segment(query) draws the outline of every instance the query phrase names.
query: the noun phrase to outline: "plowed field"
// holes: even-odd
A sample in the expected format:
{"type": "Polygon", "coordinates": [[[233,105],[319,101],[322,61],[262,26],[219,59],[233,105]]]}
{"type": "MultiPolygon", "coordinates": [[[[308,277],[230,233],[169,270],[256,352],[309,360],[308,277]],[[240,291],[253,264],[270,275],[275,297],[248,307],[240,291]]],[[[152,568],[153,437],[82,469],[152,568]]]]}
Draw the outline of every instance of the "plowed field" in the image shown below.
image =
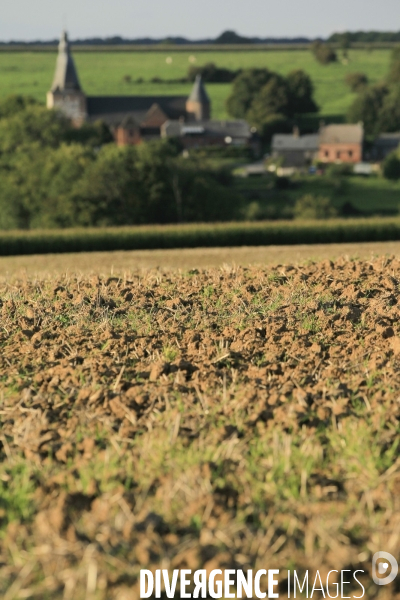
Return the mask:
{"type": "Polygon", "coordinates": [[[167,568],[318,569],[323,577],[330,569],[364,569],[365,598],[400,599],[400,589],[393,585],[377,587],[370,578],[372,554],[380,549],[400,556],[400,455],[399,451],[400,387],[400,260],[389,258],[368,261],[328,261],[301,266],[196,270],[182,274],[153,271],[116,278],[63,277],[47,280],[31,279],[1,283],[0,380],[0,598],[131,600],[138,598],[139,568],[167,568]]]}

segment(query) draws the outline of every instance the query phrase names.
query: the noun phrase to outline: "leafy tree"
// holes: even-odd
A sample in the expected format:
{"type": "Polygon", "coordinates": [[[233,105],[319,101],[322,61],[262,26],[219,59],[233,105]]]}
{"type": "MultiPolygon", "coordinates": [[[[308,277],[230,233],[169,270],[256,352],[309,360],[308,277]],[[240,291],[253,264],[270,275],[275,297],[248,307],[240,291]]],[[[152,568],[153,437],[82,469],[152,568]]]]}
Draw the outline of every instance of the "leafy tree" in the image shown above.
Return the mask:
{"type": "MultiPolygon", "coordinates": [[[[58,148],[41,148],[34,142],[29,146],[25,145],[23,151],[16,152],[1,173],[2,183],[0,190],[0,213],[6,207],[11,207],[14,223],[9,226],[27,229],[38,227],[64,227],[76,224],[73,206],[74,189],[85,171],[89,163],[94,160],[94,155],[81,145],[75,144],[68,145],[63,144],[58,148]]],[[[6,208],[6,213],[9,214],[10,210],[6,208]]]]}
{"type": "Polygon", "coordinates": [[[70,128],[69,121],[58,112],[46,109],[45,107],[33,105],[29,105],[26,109],[13,114],[11,117],[0,120],[0,153],[11,153],[24,146],[34,143],[41,147],[57,147],[63,140],[70,128]]]}
{"type": "Polygon", "coordinates": [[[99,120],[94,123],[85,123],[79,128],[70,128],[64,136],[65,141],[79,143],[93,148],[102,146],[102,145],[110,143],[114,141],[114,139],[109,128],[105,122],[101,120],[99,120]]]}
{"type": "Polygon", "coordinates": [[[382,166],[383,174],[386,179],[393,180],[400,180],[400,158],[398,152],[391,152],[385,159],[382,166]]]}
{"type": "Polygon", "coordinates": [[[137,155],[137,149],[133,147],[118,148],[114,145],[108,145],[100,149],[95,160],[86,170],[81,180],[75,190],[74,199],[74,209],[77,223],[81,225],[118,225],[147,222],[144,215],[144,204],[145,200],[143,192],[139,185],[136,167],[137,155]]]}
{"type": "Polygon", "coordinates": [[[235,218],[240,210],[242,198],[232,188],[232,174],[222,169],[217,171],[207,168],[199,161],[195,159],[179,159],[171,165],[171,178],[178,221],[225,221],[235,218]]]}
{"type": "Polygon", "coordinates": [[[9,117],[13,116],[19,112],[25,110],[29,106],[38,105],[37,101],[31,97],[19,95],[10,95],[0,101],[0,119],[9,117]]]}
{"type": "Polygon", "coordinates": [[[245,118],[255,96],[269,81],[273,75],[268,69],[248,69],[250,70],[245,70],[234,80],[231,93],[227,100],[226,105],[229,114],[235,118],[245,118]]]}
{"type": "Polygon", "coordinates": [[[367,136],[372,136],[377,135],[380,131],[380,119],[386,96],[388,95],[389,91],[386,85],[378,84],[371,87],[367,87],[355,100],[348,112],[348,120],[353,123],[362,122],[364,126],[364,130],[367,136]]]}
{"type": "Polygon", "coordinates": [[[394,48],[392,52],[391,62],[389,74],[388,79],[389,84],[393,83],[396,84],[400,84],[400,45],[394,48]]]}
{"type": "Polygon", "coordinates": [[[310,194],[307,194],[296,201],[294,209],[294,217],[297,219],[325,219],[335,217],[337,214],[337,210],[333,207],[329,198],[320,196],[314,196],[310,194]]]}
{"type": "Polygon", "coordinates": [[[379,117],[379,130],[385,132],[395,132],[400,130],[400,83],[389,88],[389,93],[385,96],[379,117]]]}
{"type": "Polygon", "coordinates": [[[311,46],[311,50],[316,60],[322,64],[326,65],[333,62],[337,62],[337,56],[335,51],[327,44],[320,41],[315,41],[311,46]]]}
{"type": "Polygon", "coordinates": [[[358,92],[363,91],[368,84],[368,77],[363,73],[357,72],[352,73],[348,73],[345,78],[345,82],[350,88],[352,92],[358,92]]]}
{"type": "Polygon", "coordinates": [[[260,128],[272,115],[280,115],[284,117],[288,117],[290,113],[290,106],[291,102],[289,87],[285,79],[279,76],[274,75],[270,80],[256,95],[246,116],[250,123],[260,128]]]}
{"type": "Polygon", "coordinates": [[[232,87],[232,92],[227,101],[228,112],[235,118],[245,118],[258,128],[259,132],[265,139],[269,139],[273,133],[290,130],[288,119],[299,113],[318,111],[318,107],[313,99],[313,86],[310,77],[301,70],[294,71],[285,78],[278,74],[264,69],[254,69],[244,71],[236,78],[232,87]]]}
{"type": "Polygon", "coordinates": [[[313,113],[318,112],[319,108],[313,98],[314,88],[312,81],[309,75],[302,70],[293,70],[287,77],[287,81],[290,98],[289,105],[289,112],[293,114],[306,113],[313,113]]]}

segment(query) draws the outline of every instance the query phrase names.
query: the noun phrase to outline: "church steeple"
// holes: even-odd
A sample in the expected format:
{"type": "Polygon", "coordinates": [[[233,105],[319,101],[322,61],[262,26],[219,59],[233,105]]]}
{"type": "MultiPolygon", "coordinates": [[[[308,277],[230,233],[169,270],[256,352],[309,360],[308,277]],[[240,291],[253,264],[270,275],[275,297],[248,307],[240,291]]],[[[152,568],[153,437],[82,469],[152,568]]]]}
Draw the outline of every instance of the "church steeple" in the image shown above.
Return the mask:
{"type": "Polygon", "coordinates": [[[203,84],[201,75],[199,73],[196,77],[191,93],[186,103],[186,110],[190,118],[198,121],[210,119],[211,107],[211,102],[209,97],[203,84]]]}
{"type": "Polygon", "coordinates": [[[68,38],[66,31],[63,31],[61,37],[58,48],[58,54],[53,82],[51,88],[51,92],[60,91],[65,91],[70,90],[77,91],[81,91],[81,89],[77,73],[73,59],[70,53],[70,50],[68,38]]]}
{"type": "Polygon", "coordinates": [[[49,109],[57,109],[64,113],[76,126],[80,126],[87,118],[87,104],[85,95],[81,88],[73,59],[70,53],[70,51],[67,33],[63,30],[58,49],[58,53],[53,81],[50,91],[47,94],[47,100],[46,104],[49,109]]]}

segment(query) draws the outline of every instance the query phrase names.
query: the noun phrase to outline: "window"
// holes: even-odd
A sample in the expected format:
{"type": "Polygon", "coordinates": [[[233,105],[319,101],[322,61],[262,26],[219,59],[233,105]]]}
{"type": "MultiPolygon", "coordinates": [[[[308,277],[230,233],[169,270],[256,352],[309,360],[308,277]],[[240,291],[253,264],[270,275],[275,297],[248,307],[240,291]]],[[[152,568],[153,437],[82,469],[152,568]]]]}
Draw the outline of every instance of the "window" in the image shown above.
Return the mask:
{"type": "Polygon", "coordinates": [[[354,151],[350,150],[348,152],[348,157],[351,158],[353,157],[353,152],[354,151]]]}
{"type": "Polygon", "coordinates": [[[329,156],[329,151],[327,150],[325,150],[324,154],[327,159],[329,156]]]}
{"type": "Polygon", "coordinates": [[[339,160],[341,157],[341,153],[342,152],[338,151],[336,153],[336,158],[339,160]]]}

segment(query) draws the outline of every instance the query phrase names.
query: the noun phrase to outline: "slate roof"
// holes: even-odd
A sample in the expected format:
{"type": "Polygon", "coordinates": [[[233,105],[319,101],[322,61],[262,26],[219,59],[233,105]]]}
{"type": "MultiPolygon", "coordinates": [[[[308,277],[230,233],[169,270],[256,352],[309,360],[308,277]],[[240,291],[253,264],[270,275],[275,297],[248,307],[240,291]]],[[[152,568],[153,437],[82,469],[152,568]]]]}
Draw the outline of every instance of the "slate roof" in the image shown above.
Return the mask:
{"type": "Polygon", "coordinates": [[[163,126],[163,134],[169,137],[183,137],[187,135],[218,136],[223,136],[235,138],[243,138],[250,139],[252,135],[249,124],[245,120],[225,121],[219,121],[215,120],[205,121],[198,121],[191,123],[183,123],[179,121],[168,120],[163,126]]]}
{"type": "Polygon", "coordinates": [[[80,91],[81,89],[77,73],[73,59],[70,53],[70,50],[67,33],[63,30],[58,49],[58,53],[55,72],[51,89],[52,92],[57,91],[67,91],[69,90],[80,91]]]}
{"type": "Polygon", "coordinates": [[[108,125],[116,126],[120,124],[126,116],[131,115],[137,123],[141,124],[145,119],[150,110],[156,103],[169,119],[178,119],[186,114],[186,96],[87,96],[87,112],[89,121],[104,120],[108,125]]]}
{"type": "Polygon", "coordinates": [[[362,144],[364,135],[362,124],[333,124],[321,128],[320,133],[320,144],[362,144]]]}
{"type": "Polygon", "coordinates": [[[207,93],[203,84],[201,75],[197,75],[192,89],[189,98],[189,102],[196,102],[202,104],[210,104],[210,99],[207,93]]]}
{"type": "Polygon", "coordinates": [[[393,133],[388,133],[380,134],[376,139],[374,142],[375,145],[382,146],[391,146],[395,147],[400,144],[400,132],[395,132],[393,133]]]}
{"type": "Polygon", "coordinates": [[[124,129],[128,129],[137,128],[138,126],[137,122],[135,120],[131,114],[129,114],[122,120],[121,125],[124,129]]]}
{"type": "Polygon", "coordinates": [[[317,151],[319,146],[319,134],[309,134],[301,136],[295,136],[292,134],[274,134],[272,141],[272,150],[276,152],[283,151],[289,152],[290,151],[317,151]]]}

